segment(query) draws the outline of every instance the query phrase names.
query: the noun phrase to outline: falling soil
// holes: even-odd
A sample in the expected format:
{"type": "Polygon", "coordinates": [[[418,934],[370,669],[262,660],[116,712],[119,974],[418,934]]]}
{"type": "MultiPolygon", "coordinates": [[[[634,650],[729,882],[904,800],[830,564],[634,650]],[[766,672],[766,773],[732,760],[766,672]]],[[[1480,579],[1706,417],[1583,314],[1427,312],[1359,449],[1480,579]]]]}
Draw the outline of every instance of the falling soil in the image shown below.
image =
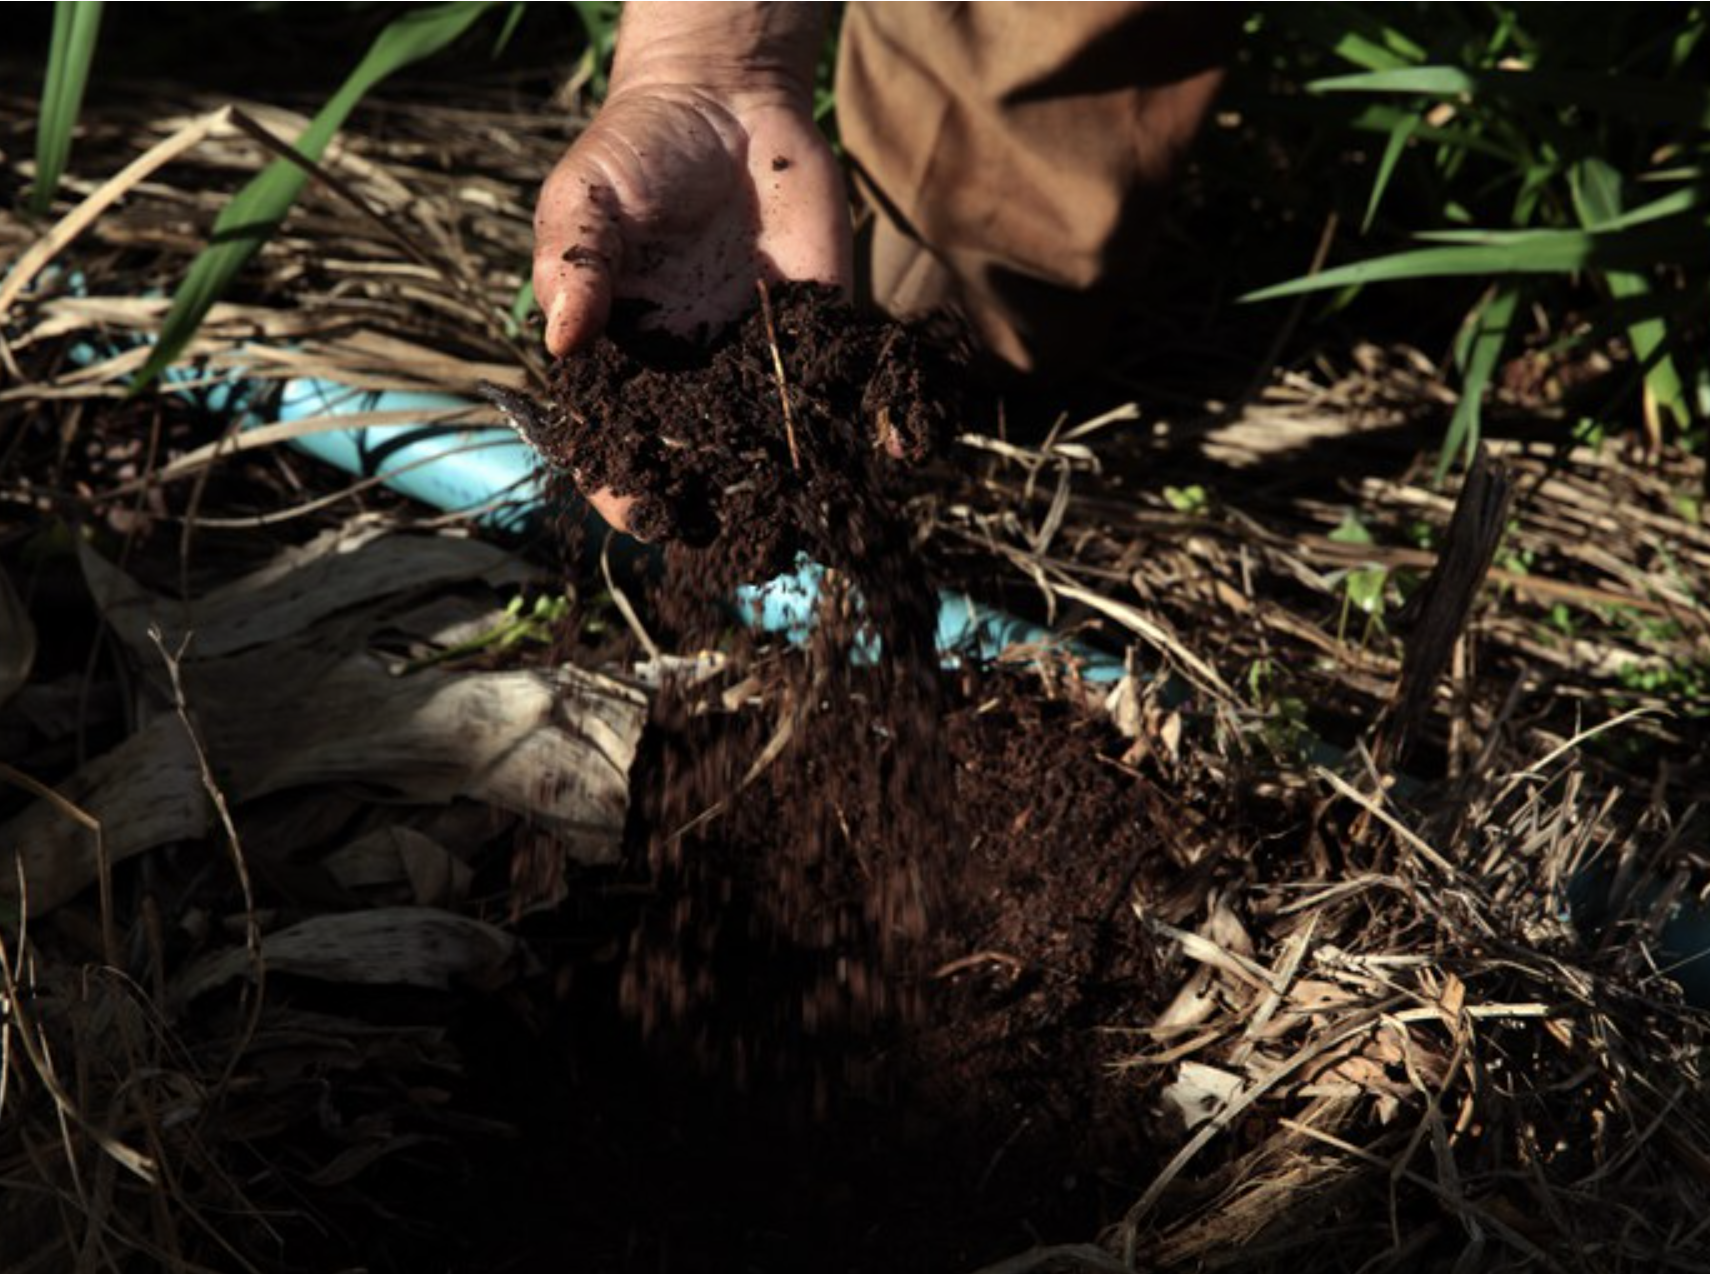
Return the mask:
{"type": "MultiPolygon", "coordinates": [[[[874,947],[850,926],[812,924],[803,896],[818,898],[826,918],[859,914],[844,907],[860,862],[889,851],[880,810],[845,807],[850,835],[813,883],[801,882],[796,810],[817,790],[862,791],[860,755],[810,739],[751,784],[723,815],[682,840],[673,866],[644,872],[635,890],[594,880],[559,923],[561,1003],[543,1015],[558,1062],[488,1021],[476,1032],[479,1091],[502,1095],[490,1113],[524,1123],[523,1143],[505,1150],[505,1174],[520,1177],[502,1212],[520,1268],[659,1271],[967,1271],[1038,1242],[1085,1241],[1119,1217],[1157,1162],[1145,1139],[1154,1073],[1117,1068],[1141,1048],[1122,1028],[1143,1028],[1157,1013],[1157,955],[1129,905],[1168,860],[1147,784],[1115,760],[1123,741],[1076,708],[1039,700],[1036,686],[973,682],[956,688],[944,725],[951,780],[938,805],[959,810],[965,840],[943,842],[929,929],[901,961],[870,963],[874,947]],[[655,977],[688,996],[638,1022],[636,979],[655,977]],[[861,1018],[825,1012],[827,986],[851,1002],[892,1006],[861,1018]],[[889,981],[890,999],[850,985],[862,977],[889,981]]],[[[669,768],[672,748],[706,745],[682,735],[659,739],[642,779],[669,768]]]]}
{"type": "Polygon", "coordinates": [[[730,624],[723,601],[733,584],[765,580],[806,555],[828,569],[807,651],[742,660],[726,681],[661,693],[650,753],[636,775],[630,908],[607,930],[603,958],[574,964],[557,1033],[575,1068],[558,1082],[541,1180],[562,1183],[570,1155],[579,1187],[554,1205],[579,1268],[671,1270],[955,1270],[1041,1240],[1086,1240],[1134,1193],[1126,1174],[1149,1161],[1140,1143],[1142,1082],[1111,1070],[1129,1045],[1109,1028],[1149,1020],[1154,956],[1129,905],[1160,848],[1137,777],[1117,763],[1102,725],[1005,683],[943,682],[934,647],[937,605],[911,525],[885,491],[896,465],[934,451],[958,423],[958,359],[916,330],[858,316],[823,289],[797,284],[762,293],[756,311],[709,347],[696,348],[627,330],[554,368],[551,405],[522,422],[525,434],[583,485],[633,497],[635,529],[671,545],[650,618],[674,650],[713,646],[730,624]]]}
{"type": "MultiPolygon", "coordinates": [[[[842,787],[807,786],[784,810],[788,852],[767,857],[773,918],[844,952],[839,983],[804,1008],[804,1022],[824,1015],[858,1024],[894,1011],[889,980],[877,974],[923,936],[932,889],[931,847],[960,838],[936,802],[948,782],[936,651],[936,597],[913,541],[913,528],[885,492],[897,465],[920,460],[944,443],[959,417],[960,362],[949,342],[851,309],[829,287],[789,284],[758,288],[755,309],[706,347],[641,330],[646,315],[630,315],[588,352],[564,359],[553,370],[551,403],[524,432],[584,487],[631,497],[637,532],[670,542],[655,612],[673,649],[715,646],[730,622],[724,600],[737,585],[764,581],[808,558],[827,568],[809,660],[787,662],[768,688],[780,709],[766,757],[758,761],[722,734],[669,754],[652,817],[654,870],[676,869],[684,849],[678,830],[728,808],[756,774],[782,755],[853,754],[861,761],[842,787]],[[865,857],[857,864],[842,852],[856,807],[876,811],[865,857]],[[875,667],[852,671],[854,652],[881,649],[875,667]]],[[[708,899],[703,915],[678,912],[676,933],[655,952],[637,952],[630,987],[635,1011],[646,1021],[682,1014],[706,984],[688,954],[719,905],[708,899]]],[[[666,691],[659,703],[668,734],[713,705],[695,694],[666,691]]]]}

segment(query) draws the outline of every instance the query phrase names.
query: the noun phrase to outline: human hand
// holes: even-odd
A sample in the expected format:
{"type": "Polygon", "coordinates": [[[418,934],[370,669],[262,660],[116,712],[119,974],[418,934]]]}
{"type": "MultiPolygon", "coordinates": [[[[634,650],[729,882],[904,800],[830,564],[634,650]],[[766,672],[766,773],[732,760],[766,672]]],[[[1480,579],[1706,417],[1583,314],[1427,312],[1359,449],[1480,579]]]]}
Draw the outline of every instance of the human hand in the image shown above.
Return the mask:
{"type": "MultiPolygon", "coordinates": [[[[546,347],[560,357],[585,347],[604,330],[615,300],[635,300],[651,305],[643,324],[697,340],[715,332],[754,304],[757,280],[810,280],[850,287],[852,254],[846,196],[837,162],[812,119],[810,89],[819,18],[792,12],[812,6],[775,6],[763,17],[758,6],[632,5],[623,29],[611,93],[600,114],[545,180],[536,210],[534,272],[536,295],[547,316],[546,347]],[[724,11],[715,32],[704,27],[706,10],[724,11]]],[[[623,530],[629,501],[608,491],[588,492],[591,503],[613,525],[623,530]]]]}

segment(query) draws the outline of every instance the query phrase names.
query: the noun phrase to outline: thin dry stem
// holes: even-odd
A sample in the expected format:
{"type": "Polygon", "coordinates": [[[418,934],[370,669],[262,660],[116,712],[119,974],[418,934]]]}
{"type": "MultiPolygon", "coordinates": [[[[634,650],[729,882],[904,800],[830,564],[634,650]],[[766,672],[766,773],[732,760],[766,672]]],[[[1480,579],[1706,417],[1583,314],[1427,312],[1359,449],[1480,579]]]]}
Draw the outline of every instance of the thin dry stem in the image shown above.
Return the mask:
{"type": "Polygon", "coordinates": [[[801,464],[787,379],[774,324],[768,286],[763,278],[756,281],[761,303],[763,319],[780,398],[787,442],[793,468],[799,472],[801,464]]]}

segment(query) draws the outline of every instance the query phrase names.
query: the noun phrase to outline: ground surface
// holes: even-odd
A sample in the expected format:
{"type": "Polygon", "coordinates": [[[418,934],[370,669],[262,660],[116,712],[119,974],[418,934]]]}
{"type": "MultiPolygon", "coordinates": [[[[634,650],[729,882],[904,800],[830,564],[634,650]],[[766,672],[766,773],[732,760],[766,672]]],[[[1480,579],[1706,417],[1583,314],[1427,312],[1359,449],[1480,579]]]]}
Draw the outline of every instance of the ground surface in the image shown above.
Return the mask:
{"type": "MultiPolygon", "coordinates": [[[[999,669],[903,683],[931,729],[897,730],[892,680],[824,657],[851,634],[834,623],[818,661],[657,606],[620,554],[578,560],[553,527],[508,537],[439,515],[274,446],[214,458],[224,423],[198,397],[125,398],[126,349],[253,144],[227,128],[87,230],[74,248],[87,294],[51,279],[6,315],[3,579],[39,638],[0,714],[0,856],[53,844],[27,899],[6,894],[7,1089],[0,1117],[0,1269],[262,1269],[973,1269],[1049,1243],[1058,1269],[1688,1268],[1703,1255],[1701,1028],[1651,922],[1698,887],[1709,538],[1697,517],[1702,460],[1566,441],[1548,377],[1513,375],[1491,449],[1518,480],[1512,526],[1399,783],[1386,783],[1384,714],[1403,660],[1399,604],[1434,564],[1458,485],[1431,486],[1420,458],[1439,435],[1448,394],[1430,359],[1328,328],[1265,374],[1205,393],[1220,354],[1269,341],[1174,333],[1146,346],[1153,393],[1115,415],[1069,398],[948,422],[962,443],[900,484],[893,516],[931,575],[1132,658],[1138,674],[1113,693],[1083,684],[1063,650],[1009,649],[999,669]],[[655,658],[635,630],[686,658],[715,643],[724,662],[691,696],[642,695],[655,658]],[[1595,860],[1611,882],[1605,926],[1564,924],[1568,882],[1595,860]],[[143,805],[110,807],[100,858],[75,815],[125,794],[143,805]],[[42,803],[18,775],[63,787],[74,809],[42,803]],[[114,352],[91,369],[71,359],[83,339],[114,352]]],[[[505,322],[528,246],[528,189],[562,139],[502,99],[378,114],[335,165],[389,225],[315,190],[197,351],[205,366],[466,394],[480,378],[555,389],[532,334],[505,322]],[[401,232],[431,266],[397,264],[401,232]]],[[[781,295],[773,342],[753,330],[724,387],[764,425],[768,478],[819,477],[818,434],[791,463],[770,347],[808,427],[817,366],[781,295]]],[[[92,120],[80,162],[105,175],[178,126],[182,101],[139,96],[92,120]]],[[[838,400],[845,456],[912,418],[912,386],[838,400]]],[[[742,473],[702,476],[711,523],[742,473]]],[[[28,116],[8,107],[1,145],[21,149],[28,116]]],[[[4,213],[7,254],[41,228],[4,213]]]]}

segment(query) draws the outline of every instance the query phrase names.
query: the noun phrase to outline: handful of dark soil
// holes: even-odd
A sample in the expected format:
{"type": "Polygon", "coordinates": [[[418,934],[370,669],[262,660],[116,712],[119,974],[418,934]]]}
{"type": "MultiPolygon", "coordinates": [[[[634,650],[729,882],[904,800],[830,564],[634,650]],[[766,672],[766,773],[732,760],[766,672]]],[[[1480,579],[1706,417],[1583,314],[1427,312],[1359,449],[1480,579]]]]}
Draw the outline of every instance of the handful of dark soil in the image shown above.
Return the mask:
{"type": "MultiPolygon", "coordinates": [[[[637,330],[633,313],[590,349],[555,364],[546,405],[488,389],[527,440],[587,490],[604,488],[632,498],[631,527],[642,538],[670,542],[651,596],[656,630],[677,648],[698,649],[721,640],[731,585],[769,580],[806,554],[828,569],[815,633],[801,657],[779,661],[768,675],[777,721],[703,714],[705,688],[667,686],[656,706],[657,773],[648,790],[648,866],[654,889],[680,895],[661,928],[642,934],[629,954],[630,1006],[644,1023],[688,1014],[730,992],[696,960],[731,930],[733,897],[750,896],[755,923],[789,930],[778,942],[829,952],[843,983],[805,986],[798,1020],[853,1029],[906,1009],[904,968],[924,952],[932,897],[960,836],[942,802],[954,779],[941,726],[944,702],[934,641],[938,603],[907,511],[886,492],[899,467],[932,454],[961,422],[963,367],[952,347],[915,328],[860,314],[828,287],[793,283],[757,292],[752,313],[704,346],[637,330]],[[760,796],[754,778],[767,771],[794,791],[766,820],[777,842],[752,858],[716,849],[760,796]],[[680,829],[701,827],[710,810],[720,813],[707,847],[685,857],[680,829]],[[882,658],[852,660],[864,633],[878,638],[882,658]]],[[[727,1052],[752,1058],[800,1047],[786,1011],[772,1039],[741,1035],[727,1052]]]]}
{"type": "Polygon", "coordinates": [[[888,464],[919,460],[943,445],[956,417],[962,377],[958,358],[918,329],[864,314],[842,303],[834,288],[790,282],[756,294],[756,306],[744,319],[703,346],[639,329],[635,313],[615,314],[610,333],[585,352],[559,361],[552,370],[550,404],[523,415],[501,399],[527,440],[589,490],[604,488],[635,499],[630,528],[641,539],[704,547],[720,541],[719,563],[739,582],[764,580],[789,567],[798,551],[862,576],[861,564],[899,546],[868,541],[886,538],[866,508],[888,464]]]}

